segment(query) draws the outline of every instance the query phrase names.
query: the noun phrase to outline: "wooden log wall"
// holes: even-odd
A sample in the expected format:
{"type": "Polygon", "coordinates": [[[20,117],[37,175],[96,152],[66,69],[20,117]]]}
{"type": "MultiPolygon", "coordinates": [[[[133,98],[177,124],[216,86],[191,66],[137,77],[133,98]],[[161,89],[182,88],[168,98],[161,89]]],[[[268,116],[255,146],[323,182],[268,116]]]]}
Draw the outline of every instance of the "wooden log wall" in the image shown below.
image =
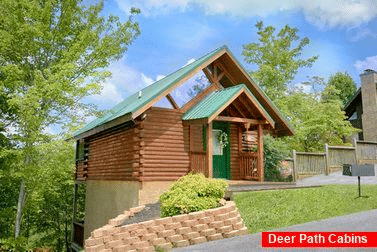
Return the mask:
{"type": "Polygon", "coordinates": [[[236,180],[238,180],[242,179],[240,169],[240,161],[239,152],[242,147],[241,145],[240,147],[240,142],[242,145],[242,141],[240,141],[239,136],[239,131],[242,131],[241,127],[237,124],[235,123],[231,123],[230,126],[230,167],[231,179],[236,180]]]}
{"type": "Polygon", "coordinates": [[[189,133],[190,141],[190,171],[194,172],[195,173],[199,173],[206,174],[206,168],[207,164],[206,159],[206,152],[204,149],[204,125],[198,124],[191,124],[190,126],[189,124],[190,135],[189,133]]]}
{"type": "Polygon", "coordinates": [[[141,148],[140,153],[142,157],[140,163],[141,181],[160,181],[175,180],[182,176],[186,175],[190,169],[189,142],[189,126],[184,126],[181,119],[183,113],[176,110],[153,107],[145,112],[146,116],[145,120],[140,125],[141,148]]]}
{"type": "Polygon", "coordinates": [[[81,182],[85,181],[86,178],[84,176],[84,164],[83,160],[79,160],[81,161],[76,161],[76,165],[75,178],[76,180],[81,182]]]}
{"type": "Polygon", "coordinates": [[[243,150],[244,151],[254,151],[254,147],[255,149],[257,146],[257,141],[258,133],[255,129],[254,131],[247,131],[243,132],[242,136],[243,150]]]}
{"type": "MultiPolygon", "coordinates": [[[[88,153],[87,170],[87,180],[138,180],[139,160],[139,148],[139,129],[134,125],[132,126],[122,126],[99,133],[86,139],[89,151],[88,153]]],[[[81,175],[81,168],[83,164],[82,162],[78,162],[77,167],[77,180],[82,180],[86,178],[81,175]]]]}

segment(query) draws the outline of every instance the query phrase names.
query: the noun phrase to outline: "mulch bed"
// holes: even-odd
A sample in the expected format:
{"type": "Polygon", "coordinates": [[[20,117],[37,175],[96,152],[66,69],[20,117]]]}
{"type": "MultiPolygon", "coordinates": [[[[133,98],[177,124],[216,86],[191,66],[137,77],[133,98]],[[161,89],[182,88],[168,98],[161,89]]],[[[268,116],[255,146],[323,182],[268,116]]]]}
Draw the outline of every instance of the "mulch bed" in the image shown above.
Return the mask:
{"type": "Polygon", "coordinates": [[[156,202],[158,203],[146,204],[144,209],[133,216],[131,216],[122,223],[122,225],[127,225],[142,222],[146,221],[160,218],[160,202],[156,202]]]}

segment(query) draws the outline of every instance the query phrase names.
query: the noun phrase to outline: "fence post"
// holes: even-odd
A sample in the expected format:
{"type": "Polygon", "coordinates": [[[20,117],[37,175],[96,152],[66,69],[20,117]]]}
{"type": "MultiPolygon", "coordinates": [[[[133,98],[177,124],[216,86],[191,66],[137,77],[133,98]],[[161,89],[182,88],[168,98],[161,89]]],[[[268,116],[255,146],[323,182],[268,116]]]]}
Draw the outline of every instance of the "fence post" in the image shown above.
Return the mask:
{"type": "Polygon", "coordinates": [[[293,156],[292,154],[293,158],[293,172],[292,170],[293,174],[293,180],[295,183],[297,179],[297,175],[296,162],[296,152],[297,151],[293,150],[293,156]]]}
{"type": "Polygon", "coordinates": [[[355,163],[358,164],[359,164],[358,160],[357,149],[357,140],[358,139],[354,138],[353,145],[355,149],[355,163]]]}
{"type": "Polygon", "coordinates": [[[328,160],[328,145],[326,142],[325,147],[325,175],[329,175],[330,172],[328,160]]]}

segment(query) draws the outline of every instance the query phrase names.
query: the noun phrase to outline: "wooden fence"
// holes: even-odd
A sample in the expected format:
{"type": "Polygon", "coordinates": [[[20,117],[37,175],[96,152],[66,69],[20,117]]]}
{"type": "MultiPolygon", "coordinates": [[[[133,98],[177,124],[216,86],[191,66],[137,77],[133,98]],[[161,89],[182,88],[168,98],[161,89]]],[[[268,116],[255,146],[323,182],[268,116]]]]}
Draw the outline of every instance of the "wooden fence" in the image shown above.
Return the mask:
{"type": "Polygon", "coordinates": [[[320,174],[324,174],[328,175],[332,171],[341,169],[344,164],[352,164],[377,163],[377,142],[358,141],[354,140],[353,146],[331,146],[325,145],[324,152],[319,153],[299,152],[293,151],[292,159],[287,159],[285,160],[292,169],[292,175],[295,180],[302,177],[320,174]]]}

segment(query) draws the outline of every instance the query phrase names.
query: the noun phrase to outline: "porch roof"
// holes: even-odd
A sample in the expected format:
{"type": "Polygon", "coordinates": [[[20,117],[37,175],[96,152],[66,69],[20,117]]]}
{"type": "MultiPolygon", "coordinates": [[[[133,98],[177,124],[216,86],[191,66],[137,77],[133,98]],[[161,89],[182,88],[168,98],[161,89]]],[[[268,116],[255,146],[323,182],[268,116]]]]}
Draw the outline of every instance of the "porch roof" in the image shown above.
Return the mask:
{"type": "Polygon", "coordinates": [[[182,118],[184,120],[194,120],[208,118],[208,121],[212,121],[214,117],[221,113],[224,109],[238,97],[244,92],[249,98],[251,103],[253,103],[266,120],[274,127],[275,122],[245,85],[246,84],[240,84],[235,86],[216,91],[212,93],[202,100],[200,102],[185,113],[182,118]]]}

